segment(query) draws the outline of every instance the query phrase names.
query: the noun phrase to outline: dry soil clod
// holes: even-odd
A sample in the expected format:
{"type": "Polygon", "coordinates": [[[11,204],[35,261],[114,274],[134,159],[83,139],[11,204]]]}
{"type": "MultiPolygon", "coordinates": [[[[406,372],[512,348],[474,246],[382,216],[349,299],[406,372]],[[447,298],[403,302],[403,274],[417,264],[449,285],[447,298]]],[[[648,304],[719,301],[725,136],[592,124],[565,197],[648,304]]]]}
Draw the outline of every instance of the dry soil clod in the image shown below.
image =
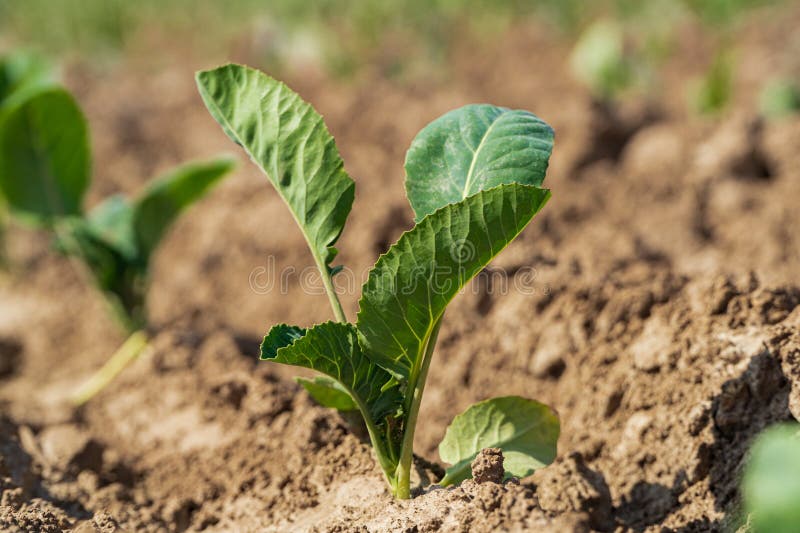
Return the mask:
{"type": "Polygon", "coordinates": [[[502,452],[500,448],[484,448],[478,454],[471,464],[473,478],[476,483],[483,483],[487,482],[502,483],[504,475],[504,468],[503,464],[504,460],[502,452]]]}

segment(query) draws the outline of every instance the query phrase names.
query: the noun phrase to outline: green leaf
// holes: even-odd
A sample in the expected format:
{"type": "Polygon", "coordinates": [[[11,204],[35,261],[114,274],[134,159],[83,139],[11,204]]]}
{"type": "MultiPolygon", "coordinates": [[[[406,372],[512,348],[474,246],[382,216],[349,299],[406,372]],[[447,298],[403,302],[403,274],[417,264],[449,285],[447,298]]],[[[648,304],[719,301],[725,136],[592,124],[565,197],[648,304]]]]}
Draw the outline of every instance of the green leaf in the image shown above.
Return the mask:
{"type": "Polygon", "coordinates": [[[334,380],[326,377],[317,377],[312,380],[296,377],[295,381],[306,389],[309,394],[316,402],[325,407],[336,409],[340,411],[353,411],[358,409],[357,405],[346,391],[342,390],[341,386],[334,380]]]}
{"type": "Polygon", "coordinates": [[[70,94],[62,89],[51,88],[39,92],[6,110],[0,123],[0,187],[10,207],[19,215],[34,223],[52,224],[57,217],[81,214],[83,197],[90,180],[90,155],[86,122],[80,109],[70,94]]]}
{"type": "Polygon", "coordinates": [[[632,84],[632,69],[630,62],[625,53],[623,29],[618,23],[609,20],[601,19],[592,24],[581,36],[575,46],[570,59],[572,71],[579,80],[588,86],[595,96],[607,100],[612,99],[632,84]]]}
{"type": "Polygon", "coordinates": [[[406,156],[406,191],[418,221],[442,207],[501,184],[517,183],[540,186],[544,180],[553,146],[554,133],[551,127],[530,112],[483,104],[469,105],[445,114],[424,128],[415,138],[406,156]]]}
{"type": "Polygon", "coordinates": [[[422,362],[424,351],[435,325],[457,293],[509,243],[516,237],[551,196],[548,190],[520,184],[507,184],[476,194],[459,203],[449,205],[428,216],[400,238],[377,262],[363,288],[357,325],[363,347],[369,357],[398,377],[407,380],[416,377],[422,362]]]}
{"type": "Polygon", "coordinates": [[[197,82],[201,96],[210,112],[231,139],[244,148],[255,164],[264,172],[290,209],[306,238],[318,267],[326,275],[330,275],[330,264],[337,252],[333,246],[341,233],[353,202],[355,184],[345,171],[333,138],[326,128],[322,118],[313,108],[285,85],[254,69],[233,64],[197,73],[197,82]]]}
{"type": "Polygon", "coordinates": [[[52,83],[52,76],[50,66],[44,59],[36,55],[25,52],[15,52],[0,58],[0,108],[13,105],[36,89],[52,83]]]}
{"type": "Polygon", "coordinates": [[[261,359],[316,370],[333,379],[339,391],[347,393],[361,411],[381,466],[388,475],[396,466],[398,438],[394,430],[394,420],[400,416],[402,397],[398,386],[390,374],[367,358],[360,349],[354,325],[335,322],[328,322],[306,329],[282,324],[273,327],[262,342],[261,359]]]}
{"type": "Polygon", "coordinates": [[[511,476],[524,477],[530,475],[537,469],[550,464],[556,457],[560,425],[557,415],[547,406],[536,401],[516,396],[509,396],[486,400],[473,405],[456,417],[447,429],[443,440],[439,446],[439,453],[442,460],[452,465],[440,483],[444,486],[460,482],[471,477],[470,464],[482,449],[495,446],[503,451],[505,472],[511,476]]]}
{"type": "MultiPolygon", "coordinates": [[[[130,250],[125,250],[126,241],[106,228],[96,227],[91,217],[87,218],[71,217],[62,221],[60,230],[56,235],[56,247],[63,253],[80,258],[91,270],[97,287],[102,291],[111,305],[115,315],[127,330],[136,331],[146,325],[145,299],[147,280],[146,266],[130,255],[130,250]]],[[[106,202],[97,207],[103,212],[98,215],[110,217],[129,218],[129,208],[126,212],[127,205],[118,199],[106,202]]],[[[114,224],[121,226],[116,220],[114,224]]]]}
{"type": "Polygon", "coordinates": [[[363,354],[358,343],[356,331],[352,325],[326,321],[307,330],[283,324],[273,327],[262,343],[261,359],[312,369],[322,373],[336,380],[351,396],[356,403],[364,406],[374,422],[378,422],[387,416],[395,413],[399,404],[399,393],[396,387],[391,387],[392,379],[390,374],[375,364],[363,354]]]}
{"type": "Polygon", "coordinates": [[[167,174],[150,182],[142,193],[134,202],[133,228],[140,257],[146,261],[160,242],[171,224],[185,208],[202,197],[209,189],[234,167],[235,161],[230,158],[220,158],[210,161],[189,163],[178,167],[167,174]]]}
{"type": "Polygon", "coordinates": [[[743,498],[746,511],[751,514],[751,523],[753,532],[796,533],[800,518],[800,424],[784,424],[769,429],[759,436],[752,448],[750,458],[745,470],[742,486],[743,498]]]}
{"type": "Polygon", "coordinates": [[[134,211],[131,202],[121,194],[116,194],[106,198],[89,212],[86,218],[87,228],[96,238],[117,251],[130,262],[135,262],[138,257],[138,249],[133,228],[134,211]]]}

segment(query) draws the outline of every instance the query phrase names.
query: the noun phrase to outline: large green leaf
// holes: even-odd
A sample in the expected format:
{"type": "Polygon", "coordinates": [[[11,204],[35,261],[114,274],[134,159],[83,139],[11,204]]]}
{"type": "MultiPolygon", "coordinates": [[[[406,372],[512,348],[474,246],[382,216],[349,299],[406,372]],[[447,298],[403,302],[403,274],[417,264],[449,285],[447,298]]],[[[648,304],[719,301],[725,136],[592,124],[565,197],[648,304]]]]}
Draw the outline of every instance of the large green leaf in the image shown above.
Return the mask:
{"type": "Polygon", "coordinates": [[[452,465],[440,483],[445,486],[463,481],[471,476],[470,464],[482,449],[493,447],[503,450],[505,473],[519,477],[529,476],[535,470],[549,464],[555,459],[560,428],[558,417],[549,407],[536,401],[516,396],[508,396],[483,401],[473,405],[456,417],[447,429],[445,436],[439,447],[439,453],[442,460],[452,465]]]}
{"type": "Polygon", "coordinates": [[[261,359],[312,369],[324,374],[333,380],[323,382],[327,390],[324,395],[317,395],[319,387],[307,388],[322,405],[341,408],[348,406],[341,404],[344,393],[353,401],[362,415],[381,467],[389,478],[396,468],[401,436],[397,430],[402,414],[402,396],[397,383],[390,374],[365,356],[360,348],[355,327],[351,324],[327,322],[307,329],[282,324],[273,327],[264,339],[261,349],[261,359]],[[332,390],[340,393],[331,399],[332,390]]]}
{"type": "Polygon", "coordinates": [[[758,437],[752,448],[751,455],[745,471],[742,488],[745,508],[750,515],[752,530],[756,533],[796,533],[800,519],[800,424],[786,424],[770,428],[758,437]]]}
{"type": "Polygon", "coordinates": [[[134,202],[133,228],[140,257],[146,260],[152,253],[165,234],[171,224],[184,209],[200,198],[235,166],[235,160],[224,157],[208,161],[189,163],[178,167],[167,174],[150,182],[134,202]]]}
{"type": "Polygon", "coordinates": [[[32,222],[50,225],[56,218],[71,215],[79,215],[82,210],[82,201],[90,180],[90,155],[86,122],[80,109],[70,94],[60,88],[49,88],[35,93],[4,112],[0,125],[0,187],[11,209],[32,222]]]}
{"type": "Polygon", "coordinates": [[[267,176],[289,207],[305,236],[318,267],[327,275],[336,252],[334,245],[342,231],[353,202],[355,184],[345,171],[333,138],[326,128],[322,118],[313,108],[285,85],[254,69],[233,64],[196,74],[200,93],[210,112],[231,139],[243,147],[254,162],[267,176]]]}
{"type": "Polygon", "coordinates": [[[367,355],[400,378],[407,379],[415,376],[422,362],[423,353],[436,324],[448,304],[464,286],[516,237],[551,196],[548,190],[520,184],[508,184],[478,193],[456,204],[449,205],[428,216],[400,238],[378,261],[370,273],[361,296],[357,327],[367,355]]]}
{"type": "Polygon", "coordinates": [[[515,183],[539,186],[543,183],[553,145],[554,135],[552,128],[529,111],[511,110],[486,104],[465,106],[447,113],[431,123],[418,133],[406,155],[406,191],[418,221],[445,205],[458,202],[476,193],[502,184],[515,183]]]}

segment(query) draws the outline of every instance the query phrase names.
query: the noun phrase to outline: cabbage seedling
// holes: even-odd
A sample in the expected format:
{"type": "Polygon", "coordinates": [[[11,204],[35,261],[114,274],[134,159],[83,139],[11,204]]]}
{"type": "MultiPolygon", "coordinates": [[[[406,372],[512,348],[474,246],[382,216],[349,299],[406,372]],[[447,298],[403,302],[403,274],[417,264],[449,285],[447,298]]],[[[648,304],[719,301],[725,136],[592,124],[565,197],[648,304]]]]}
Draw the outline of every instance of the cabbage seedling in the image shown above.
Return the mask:
{"type": "MultiPolygon", "coordinates": [[[[417,223],[380,257],[364,283],[356,324],[348,323],[334,287],[336,244],[352,206],[355,186],[320,115],[287,86],[258,71],[238,65],[229,65],[197,74],[198,88],[211,115],[264,173],[286,203],[306,238],[337,320],[307,328],[283,324],[274,326],[263,339],[260,359],[312,369],[326,376],[300,382],[323,405],[361,414],[380,465],[395,496],[409,499],[415,427],[426,380],[445,309],[458,292],[519,234],[547,201],[551,193],[542,187],[553,143],[553,129],[531,113],[487,105],[469,105],[446,114],[420,131],[406,155],[406,189],[417,223]]],[[[482,447],[499,447],[510,457],[508,475],[524,476],[554,460],[560,424],[554,412],[541,403],[515,396],[481,402],[454,419],[441,446],[442,457],[453,465],[441,483],[453,484],[469,476],[468,464],[482,447]]]]}
{"type": "Polygon", "coordinates": [[[76,404],[84,403],[111,381],[147,344],[146,294],[149,281],[150,258],[169,227],[182,210],[198,199],[233,167],[233,161],[228,158],[186,164],[151,182],[133,200],[120,195],[110,196],[86,214],[83,207],[84,196],[90,182],[90,154],[87,125],[81,110],[72,96],[64,89],[50,83],[28,91],[0,113],[0,188],[13,214],[23,221],[53,231],[57,249],[73,258],[78,269],[87,273],[104,295],[118,319],[130,336],[109,362],[79,390],[74,398],[76,404]]]}

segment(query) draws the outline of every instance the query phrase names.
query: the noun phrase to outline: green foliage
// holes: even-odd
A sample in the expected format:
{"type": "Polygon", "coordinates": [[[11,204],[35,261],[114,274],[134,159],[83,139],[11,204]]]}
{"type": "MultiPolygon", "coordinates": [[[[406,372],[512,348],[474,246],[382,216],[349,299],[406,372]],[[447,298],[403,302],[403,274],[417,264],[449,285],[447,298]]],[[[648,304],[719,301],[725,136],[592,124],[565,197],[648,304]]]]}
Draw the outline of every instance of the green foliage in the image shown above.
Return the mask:
{"type": "MultiPolygon", "coordinates": [[[[338,151],[320,116],[286,86],[257,71],[232,64],[197,75],[199,89],[210,112],[230,138],[245,149],[285,201],[303,231],[321,273],[337,320],[307,328],[282,324],[272,327],[261,346],[261,359],[320,371],[326,378],[299,381],[320,404],[348,412],[359,409],[380,464],[396,497],[408,498],[415,426],[429,366],[445,308],[463,286],[511,242],[549,199],[550,193],[541,187],[553,142],[553,129],[530,113],[488,106],[468,106],[438,119],[417,136],[407,157],[407,190],[419,222],[379,258],[363,288],[357,324],[348,324],[331,281],[330,261],[335,254],[334,244],[342,230],[353,200],[354,184],[344,172],[338,151]]],[[[542,424],[538,442],[554,445],[559,432],[542,424]]],[[[546,457],[537,451],[532,461],[541,467],[546,457]]],[[[542,416],[527,403],[523,415],[542,416]]],[[[512,450],[523,455],[534,448],[516,447],[512,450]]],[[[460,436],[481,439],[478,434],[460,436]]]]}
{"type": "Polygon", "coordinates": [[[544,179],[553,145],[554,131],[536,116],[526,111],[517,111],[485,105],[469,105],[448,113],[431,123],[417,135],[408,151],[405,164],[407,194],[418,221],[442,207],[460,201],[473,194],[502,184],[515,183],[540,186],[544,179]]]}
{"type": "Polygon", "coordinates": [[[146,325],[146,292],[148,287],[150,258],[172,223],[185,208],[204,195],[207,190],[233,168],[234,161],[225,157],[205,162],[194,162],[181,166],[154,180],[135,198],[130,200],[121,195],[111,196],[91,210],[85,218],[77,218],[67,221],[65,229],[57,234],[58,244],[63,251],[81,258],[89,267],[98,286],[108,297],[122,322],[130,329],[137,329],[146,325]]]}
{"type": "MultiPolygon", "coordinates": [[[[283,84],[253,69],[236,65],[227,65],[214,70],[197,73],[197,82],[200,93],[210,112],[230,138],[244,149],[254,162],[266,175],[289,207],[306,240],[327,287],[331,284],[331,263],[338,252],[333,246],[341,233],[353,203],[355,184],[344,170],[342,161],[331,135],[325,126],[322,118],[313,108],[283,84]]],[[[344,314],[337,310],[337,318],[341,320],[344,314]]]]}
{"type": "Polygon", "coordinates": [[[718,114],[726,109],[732,97],[733,89],[733,65],[731,57],[725,52],[718,53],[709,69],[703,78],[699,80],[691,90],[690,95],[692,108],[699,114],[718,114]]]}
{"type": "Polygon", "coordinates": [[[378,260],[363,288],[358,317],[358,327],[365,350],[373,360],[412,385],[422,365],[422,359],[435,325],[458,292],[519,234],[550,197],[549,191],[535,187],[512,183],[477,193],[460,202],[448,205],[425,217],[411,230],[407,232],[378,260]]]}
{"type": "Polygon", "coordinates": [[[597,98],[604,100],[612,100],[631,85],[633,80],[631,60],[625,53],[624,35],[621,26],[614,22],[607,20],[599,20],[589,27],[581,36],[575,46],[570,59],[572,71],[578,79],[588,86],[597,98]]]}
{"type": "Polygon", "coordinates": [[[470,464],[483,448],[497,447],[503,450],[505,468],[507,475],[522,477],[530,475],[535,470],[551,463],[556,457],[556,445],[560,430],[559,418],[549,407],[536,401],[514,396],[491,399],[472,405],[464,412],[454,418],[439,446],[439,456],[451,465],[441,483],[445,486],[463,481],[471,475],[470,464]]]}
{"type": "Polygon", "coordinates": [[[61,88],[48,88],[39,91],[7,108],[0,119],[0,187],[9,206],[16,214],[33,223],[50,226],[61,217],[80,214],[84,195],[90,181],[90,161],[87,126],[81,110],[70,94],[61,88]]]}
{"type": "MultiPolygon", "coordinates": [[[[0,121],[1,123],[5,114],[27,95],[51,83],[51,73],[49,65],[41,57],[25,52],[15,52],[0,57],[0,121]]],[[[0,193],[0,268],[6,269],[9,263],[6,253],[6,231],[8,219],[8,205],[0,193]]]]}
{"type": "Polygon", "coordinates": [[[750,458],[746,466],[742,486],[743,498],[746,512],[750,513],[751,528],[754,533],[796,533],[800,518],[800,424],[785,424],[770,428],[760,435],[752,446],[750,458]]]}
{"type": "Polygon", "coordinates": [[[232,160],[225,158],[207,162],[187,164],[150,183],[136,199],[129,200],[120,195],[108,197],[88,213],[84,213],[84,196],[89,186],[91,158],[86,120],[76,101],[67,91],[42,80],[40,67],[32,61],[20,61],[21,68],[6,68],[7,72],[27,72],[27,78],[6,76],[5,80],[17,80],[6,85],[18,87],[0,114],[0,190],[13,214],[23,220],[54,232],[58,249],[64,253],[77,257],[86,265],[97,285],[108,298],[119,319],[130,330],[141,328],[146,324],[145,300],[151,255],[169,227],[182,210],[200,197],[233,167],[232,160]]]}
{"type": "Polygon", "coordinates": [[[4,106],[12,105],[14,100],[27,92],[48,84],[52,83],[52,73],[49,64],[39,56],[25,52],[16,52],[0,57],[0,111],[4,106]]]}
{"type": "Polygon", "coordinates": [[[309,394],[316,402],[325,407],[332,408],[341,412],[358,411],[358,406],[352,398],[350,394],[341,390],[339,384],[335,380],[322,376],[318,376],[311,380],[296,376],[295,381],[306,389],[309,394]]]}
{"type": "Polygon", "coordinates": [[[800,85],[792,81],[784,79],[772,79],[762,89],[759,96],[759,108],[762,115],[771,119],[776,119],[799,113],[800,111],[800,85]]]}

